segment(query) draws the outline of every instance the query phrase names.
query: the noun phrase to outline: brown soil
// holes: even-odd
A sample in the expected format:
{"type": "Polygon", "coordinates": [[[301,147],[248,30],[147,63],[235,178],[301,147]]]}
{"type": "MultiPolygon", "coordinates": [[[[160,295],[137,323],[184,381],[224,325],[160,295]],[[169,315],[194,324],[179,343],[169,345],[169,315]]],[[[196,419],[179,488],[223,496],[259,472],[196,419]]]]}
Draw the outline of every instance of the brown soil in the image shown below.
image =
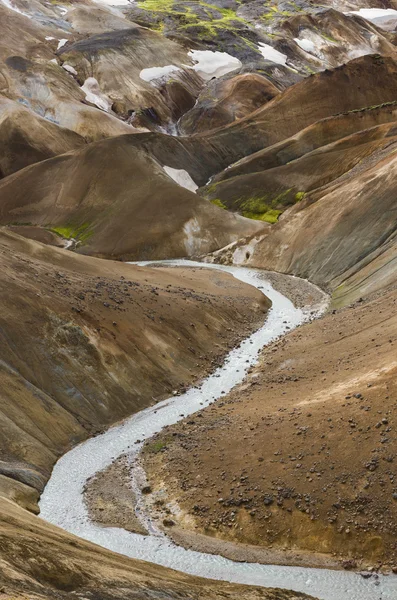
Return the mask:
{"type": "Polygon", "coordinates": [[[294,592],[243,586],[194,577],[142,561],[132,560],[80,539],[65,532],[28,513],[10,501],[0,498],[0,597],[5,600],[68,600],[72,598],[93,598],[103,600],[180,600],[242,600],[311,600],[309,596],[294,592]]]}
{"type": "MultiPolygon", "coordinates": [[[[4,226],[17,223],[60,228],[77,240],[76,252],[113,259],[138,260],[195,256],[205,254],[263,229],[260,222],[238,216],[225,211],[174,182],[157,162],[142,148],[137,148],[133,136],[123,135],[85,146],[81,149],[34,164],[0,181],[1,210],[0,221],[4,226]]],[[[162,164],[168,165],[167,158],[162,164]]]]}
{"type": "MultiPolygon", "coordinates": [[[[119,420],[197,381],[217,364],[240,337],[244,337],[262,323],[268,304],[262,293],[225,274],[197,269],[143,268],[85,257],[29,240],[4,230],[0,232],[0,247],[2,312],[0,317],[1,345],[1,361],[0,376],[3,393],[0,400],[0,473],[23,485],[6,492],[21,501],[24,487],[41,491],[57,458],[73,445],[119,420]]],[[[31,494],[27,494],[27,504],[32,505],[31,494]]]]}
{"type": "Polygon", "coordinates": [[[84,497],[89,513],[90,519],[106,527],[120,527],[126,530],[141,534],[146,534],[148,533],[135,514],[136,496],[129,483],[129,476],[130,464],[127,456],[123,456],[114,461],[111,465],[96,475],[86,483],[84,490],[84,497]]]}
{"type": "MultiPolygon", "coordinates": [[[[105,600],[134,598],[214,600],[222,598],[257,600],[302,600],[308,596],[286,591],[251,588],[198,579],[120,556],[78,539],[46,523],[28,511],[37,512],[38,490],[42,489],[56,459],[70,447],[126,416],[196,382],[221,362],[226,351],[262,323],[269,304],[261,293],[225,274],[201,269],[140,268],[125,264],[84,257],[23,238],[3,229],[0,233],[1,291],[2,302],[1,327],[2,334],[0,424],[0,594],[6,599],[67,599],[73,593],[105,600]]],[[[125,489],[116,499],[124,508],[131,499],[125,489]]]]}
{"type": "MultiPolygon", "coordinates": [[[[170,500],[177,503],[181,510],[172,517],[179,527],[188,532],[188,545],[196,547],[194,532],[209,535],[208,548],[219,548],[219,540],[267,549],[264,560],[280,559],[280,552],[285,551],[285,563],[318,565],[321,552],[326,563],[340,561],[346,565],[395,567],[397,563],[396,527],[397,519],[397,488],[394,471],[397,446],[394,413],[397,395],[396,374],[397,317],[396,313],[397,291],[391,288],[387,293],[355,304],[302,327],[265,349],[258,367],[252,371],[247,381],[227,398],[159,434],[166,445],[159,453],[145,453],[145,467],[154,492],[166,490],[170,500]],[[268,549],[276,551],[269,559],[268,549]]],[[[240,546],[236,554],[249,559],[250,551],[240,546]]],[[[231,556],[230,546],[223,545],[223,552],[231,556]]],[[[197,541],[201,549],[205,545],[201,536],[197,541]]]]}
{"type": "MultiPolygon", "coordinates": [[[[85,500],[92,520],[105,526],[116,526],[138,533],[146,533],[146,530],[135,514],[136,497],[131,487],[130,471],[131,467],[130,459],[126,453],[114,461],[111,465],[88,480],[85,489],[85,500]]],[[[174,527],[169,533],[176,543],[188,547],[193,546],[203,551],[226,555],[233,560],[251,560],[257,562],[285,563],[285,555],[281,552],[279,557],[266,550],[245,546],[242,553],[241,548],[220,540],[212,539],[174,527]]],[[[309,310],[311,306],[323,304],[326,300],[325,294],[306,281],[277,273],[263,271],[263,278],[270,281],[274,288],[291,299],[295,306],[309,310]]],[[[142,497],[146,500],[146,511],[161,521],[168,520],[172,517],[172,511],[165,501],[164,489],[156,493],[152,493],[150,486],[143,486],[147,488],[142,497]]],[[[149,442],[146,447],[146,451],[158,453],[157,445],[149,442]]],[[[335,561],[328,560],[328,566],[335,566],[335,561]]],[[[324,565],[324,560],[320,560],[320,564],[324,565]]]]}
{"type": "Polygon", "coordinates": [[[66,241],[62,238],[56,234],[46,229],[41,227],[29,226],[10,226],[6,228],[12,232],[32,240],[40,242],[47,245],[55,246],[61,248],[65,246],[66,241]]]}

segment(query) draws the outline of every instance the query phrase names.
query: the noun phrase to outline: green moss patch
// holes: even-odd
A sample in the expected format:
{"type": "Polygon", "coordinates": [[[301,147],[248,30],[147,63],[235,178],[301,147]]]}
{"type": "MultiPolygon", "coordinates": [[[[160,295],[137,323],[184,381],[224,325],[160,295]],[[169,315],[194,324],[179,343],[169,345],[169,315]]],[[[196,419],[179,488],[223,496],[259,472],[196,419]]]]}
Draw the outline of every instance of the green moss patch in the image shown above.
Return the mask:
{"type": "Polygon", "coordinates": [[[272,224],[277,222],[280,215],[283,211],[283,207],[293,203],[291,196],[292,189],[288,189],[277,196],[272,198],[265,195],[261,197],[252,197],[243,201],[239,200],[234,203],[237,204],[242,215],[248,218],[264,221],[272,224]]]}
{"type": "Polygon", "coordinates": [[[93,234],[89,229],[90,226],[87,222],[79,226],[69,225],[52,227],[48,227],[49,230],[55,233],[61,237],[65,239],[77,239],[80,241],[85,241],[93,234]]]}
{"type": "Polygon", "coordinates": [[[144,451],[149,453],[156,454],[160,452],[167,447],[167,444],[169,440],[165,439],[161,439],[161,440],[150,441],[146,443],[144,447],[144,451]]]}
{"type": "Polygon", "coordinates": [[[295,195],[295,202],[299,202],[303,200],[306,195],[306,192],[300,191],[302,192],[297,192],[295,195]]]}
{"type": "Polygon", "coordinates": [[[223,209],[227,209],[227,206],[219,199],[214,199],[210,201],[212,202],[211,203],[223,209]]]}
{"type": "Polygon", "coordinates": [[[244,210],[241,212],[242,216],[252,219],[257,220],[263,221],[272,224],[277,223],[279,216],[282,212],[281,210],[273,209],[269,209],[262,213],[251,212],[244,210]]]}

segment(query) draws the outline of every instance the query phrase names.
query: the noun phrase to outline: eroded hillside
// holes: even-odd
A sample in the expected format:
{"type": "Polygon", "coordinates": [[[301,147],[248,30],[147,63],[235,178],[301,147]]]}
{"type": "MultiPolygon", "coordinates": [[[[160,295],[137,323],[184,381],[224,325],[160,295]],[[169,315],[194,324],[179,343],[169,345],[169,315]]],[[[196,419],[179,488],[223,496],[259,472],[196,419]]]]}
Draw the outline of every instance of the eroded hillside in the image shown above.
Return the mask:
{"type": "MultiPolygon", "coordinates": [[[[121,557],[60,531],[33,514],[56,459],[76,444],[163,398],[180,393],[219,365],[228,350],[262,323],[271,303],[257,290],[215,270],[137,267],[122,261],[188,257],[249,266],[304,277],[332,294],[332,308],[323,319],[305,325],[264,350],[258,366],[241,386],[213,406],[159,434],[145,455],[151,497],[166,493],[171,507],[154,514],[161,523],[171,515],[177,525],[165,528],[179,544],[250,561],[397,569],[394,412],[396,264],[395,154],[397,146],[397,15],[394,0],[339,0],[318,5],[305,1],[71,0],[0,0],[0,222],[1,348],[0,451],[0,594],[7,598],[66,598],[72,594],[96,598],[229,598],[300,600],[304,594],[206,581],[121,557]]],[[[111,499],[113,523],[120,523],[119,504],[111,499]]],[[[117,490],[117,474],[107,481],[107,485],[117,490]]]]}

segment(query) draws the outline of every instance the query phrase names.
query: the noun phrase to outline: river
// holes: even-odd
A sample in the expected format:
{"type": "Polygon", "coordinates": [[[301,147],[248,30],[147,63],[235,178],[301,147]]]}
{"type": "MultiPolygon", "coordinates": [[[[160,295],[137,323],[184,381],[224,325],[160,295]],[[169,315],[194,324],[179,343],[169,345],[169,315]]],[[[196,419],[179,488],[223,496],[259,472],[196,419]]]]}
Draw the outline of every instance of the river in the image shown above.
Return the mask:
{"type": "Polygon", "coordinates": [[[40,500],[41,517],[46,520],[80,537],[132,558],[145,560],[194,575],[225,581],[268,587],[276,587],[308,593],[321,600],[397,600],[397,575],[364,578],[358,573],[336,570],[266,565],[251,563],[237,563],[222,557],[184,549],[171,542],[163,533],[151,527],[151,535],[143,536],[118,528],[104,528],[90,521],[83,497],[83,489],[87,479],[108,466],[122,454],[127,453],[132,457],[137,456],[144,442],[165,426],[172,424],[210,404],[227,393],[244,379],[248,369],[257,361],[260,350],[267,344],[309,319],[313,310],[319,314],[324,310],[326,303],[306,311],[294,307],[291,301],[273,288],[260,271],[252,269],[175,260],[160,263],[169,266],[193,266],[218,269],[229,272],[238,279],[259,288],[272,302],[265,324],[229,353],[221,367],[203,381],[199,387],[192,388],[182,395],[174,396],[138,413],[100,435],[76,446],[58,461],[40,500]]]}

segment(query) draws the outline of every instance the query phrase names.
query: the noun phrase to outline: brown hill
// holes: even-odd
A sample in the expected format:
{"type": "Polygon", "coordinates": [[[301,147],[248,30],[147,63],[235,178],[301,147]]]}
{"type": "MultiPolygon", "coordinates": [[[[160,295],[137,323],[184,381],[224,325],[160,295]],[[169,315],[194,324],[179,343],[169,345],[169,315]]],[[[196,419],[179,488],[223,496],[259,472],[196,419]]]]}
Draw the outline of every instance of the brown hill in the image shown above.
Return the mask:
{"type": "Polygon", "coordinates": [[[178,124],[179,128],[183,134],[192,134],[211,130],[231,123],[246,116],[261,107],[274,97],[280,93],[280,89],[265,77],[255,73],[243,73],[233,77],[211,80],[201,93],[192,109],[183,115],[178,124]]]}
{"type": "MultiPolygon", "coordinates": [[[[207,132],[200,133],[187,137],[176,138],[159,134],[144,134],[137,136],[136,140],[131,142],[143,147],[163,163],[168,159],[168,164],[174,168],[186,169],[198,186],[205,186],[210,178],[243,158],[288,139],[325,118],[349,113],[370,107],[375,108],[390,102],[394,103],[397,96],[397,62],[391,57],[382,57],[378,55],[367,55],[351,61],[345,65],[310,76],[279,94],[264,106],[248,116],[226,126],[207,132]]],[[[314,126],[311,143],[315,147],[321,146],[328,138],[330,143],[342,136],[337,120],[330,128],[334,133],[323,131],[323,124],[318,128],[314,126]]],[[[366,117],[364,111],[357,116],[362,120],[365,128],[372,126],[371,117],[366,117]]],[[[393,111],[393,106],[384,106],[385,113],[393,111]]],[[[356,123],[351,132],[361,129],[360,125],[356,123]]],[[[379,123],[387,121],[387,117],[380,117],[379,123]]]]}
{"type": "Polygon", "coordinates": [[[143,123],[157,129],[161,125],[165,125],[180,117],[183,111],[191,108],[203,84],[203,80],[188,65],[192,62],[186,50],[174,42],[157,33],[130,23],[130,28],[102,33],[67,45],[60,49],[58,53],[61,60],[76,69],[78,81],[82,84],[91,76],[98,81],[100,90],[109,98],[114,112],[124,118],[132,117],[131,122],[138,125],[143,123]],[[170,75],[164,74],[147,81],[141,70],[170,66],[176,67],[170,75]],[[168,79],[172,80],[174,87],[178,83],[179,93],[172,103],[166,93],[168,79]]]}
{"type": "MultiPolygon", "coordinates": [[[[218,183],[213,183],[201,191],[211,200],[217,199],[230,209],[246,216],[267,220],[290,205],[302,200],[306,193],[326,185],[348,172],[366,158],[388,146],[391,152],[397,139],[397,121],[355,133],[330,144],[321,147],[281,166],[249,174],[232,177],[218,183]]],[[[271,155],[270,148],[267,156],[275,161],[276,157],[271,155]]]]}
{"type": "Polygon", "coordinates": [[[396,205],[395,174],[397,163],[391,147],[384,158],[380,156],[358,166],[338,182],[319,191],[317,201],[310,204],[310,195],[303,205],[293,210],[262,239],[255,248],[253,264],[263,267],[270,266],[274,269],[306,277],[322,286],[334,289],[344,282],[338,293],[347,302],[360,297],[364,290],[368,293],[384,287],[396,280],[395,255],[397,248],[395,241],[396,222],[394,215],[396,205]],[[353,277],[351,288],[349,282],[348,277],[353,277]]]}
{"type": "Polygon", "coordinates": [[[360,56],[375,53],[386,55],[395,55],[396,49],[393,41],[393,36],[369,21],[353,14],[345,14],[336,5],[331,8],[311,11],[299,11],[278,23],[274,30],[283,40],[286,51],[293,65],[301,70],[307,65],[311,69],[317,70],[327,68],[334,68],[360,56]]]}
{"type": "Polygon", "coordinates": [[[13,173],[29,165],[75,149],[81,147],[85,142],[81,136],[67,129],[59,127],[53,123],[34,114],[22,106],[8,100],[0,98],[0,178],[13,173]]]}
{"type": "Polygon", "coordinates": [[[228,213],[175,183],[155,160],[135,146],[134,136],[120,136],[89,145],[79,150],[30,166],[0,182],[0,223],[5,224],[32,224],[55,228],[66,237],[79,239],[78,252],[124,259],[146,259],[196,255],[206,253],[259,230],[260,224],[228,213]]]}
{"type": "Polygon", "coordinates": [[[263,295],[228,276],[194,270],[144,269],[129,265],[85,257],[27,240],[3,229],[1,233],[1,331],[2,338],[1,375],[3,391],[0,410],[1,445],[0,489],[13,499],[25,504],[24,493],[29,508],[35,499],[34,490],[41,490],[57,457],[71,446],[91,434],[190,383],[205,372],[226,350],[235,337],[244,334],[262,320],[267,307],[263,295]],[[11,489],[8,477],[24,485],[11,489]],[[233,333],[229,326],[232,321],[234,325],[233,333]],[[214,348],[214,338],[219,344],[214,348]]]}
{"type": "Polygon", "coordinates": [[[242,385],[220,402],[200,413],[201,418],[191,417],[159,435],[166,449],[159,453],[149,452],[144,456],[154,494],[161,485],[163,500],[181,508],[181,512],[171,516],[179,526],[174,537],[188,546],[231,556],[236,560],[274,562],[354,568],[380,567],[395,568],[397,558],[395,542],[397,519],[396,485],[393,465],[397,446],[395,408],[396,391],[397,294],[395,287],[296,330],[264,350],[259,365],[242,385]]]}
{"type": "Polygon", "coordinates": [[[212,179],[214,183],[236,176],[263,171],[287,164],[318,148],[331,144],[342,138],[348,137],[357,132],[373,128],[384,123],[397,122],[397,103],[395,101],[379,105],[342,113],[321,119],[298,132],[294,135],[271,146],[249,155],[233,164],[212,179]]]}
{"type": "MultiPolygon", "coordinates": [[[[70,32],[56,28],[57,20],[45,14],[49,9],[43,5],[37,4],[34,18],[30,18],[0,3],[0,69],[1,95],[13,100],[20,101],[29,109],[61,126],[75,131],[90,141],[113,135],[119,135],[136,131],[133,127],[119,120],[116,115],[102,111],[86,102],[86,96],[73,76],[61,67],[56,58],[56,53],[60,40],[70,39],[70,32]],[[40,10],[44,10],[43,21],[36,18],[40,10]]],[[[69,27],[65,21],[65,30],[69,27]]]]}
{"type": "Polygon", "coordinates": [[[37,494],[43,487],[57,458],[70,447],[112,423],[194,382],[217,363],[230,346],[262,322],[268,305],[261,293],[227,275],[217,272],[163,268],[149,269],[80,256],[24,239],[3,229],[0,233],[1,291],[1,371],[2,391],[0,406],[0,503],[1,591],[5,598],[68,598],[72,592],[87,595],[93,593],[120,600],[131,597],[131,586],[138,600],[147,597],[192,598],[217,600],[226,594],[233,598],[299,600],[306,595],[205,581],[115,555],[55,528],[24,510],[36,511],[37,494]]]}
{"type": "Polygon", "coordinates": [[[226,597],[233,600],[315,600],[307,595],[287,591],[237,585],[194,577],[142,561],[131,560],[71,535],[35,517],[9,501],[0,497],[0,541],[2,552],[1,590],[4,600],[18,599],[23,600],[69,600],[71,596],[97,597],[115,600],[145,600],[149,597],[154,600],[201,600],[222,600],[226,597]]]}
{"type": "MultiPolygon", "coordinates": [[[[396,81],[393,74],[397,72],[397,63],[393,58],[370,55],[361,57],[331,71],[325,71],[309,77],[280,94],[262,108],[243,119],[220,130],[214,131],[211,136],[211,146],[222,158],[218,162],[218,173],[223,162],[224,168],[242,157],[274,144],[293,135],[319,120],[329,116],[383,103],[395,101],[397,94],[397,84],[388,85],[384,83],[391,78],[396,81]]],[[[205,173],[206,181],[212,173],[205,173]]],[[[202,139],[203,134],[194,138],[202,139]]]]}

